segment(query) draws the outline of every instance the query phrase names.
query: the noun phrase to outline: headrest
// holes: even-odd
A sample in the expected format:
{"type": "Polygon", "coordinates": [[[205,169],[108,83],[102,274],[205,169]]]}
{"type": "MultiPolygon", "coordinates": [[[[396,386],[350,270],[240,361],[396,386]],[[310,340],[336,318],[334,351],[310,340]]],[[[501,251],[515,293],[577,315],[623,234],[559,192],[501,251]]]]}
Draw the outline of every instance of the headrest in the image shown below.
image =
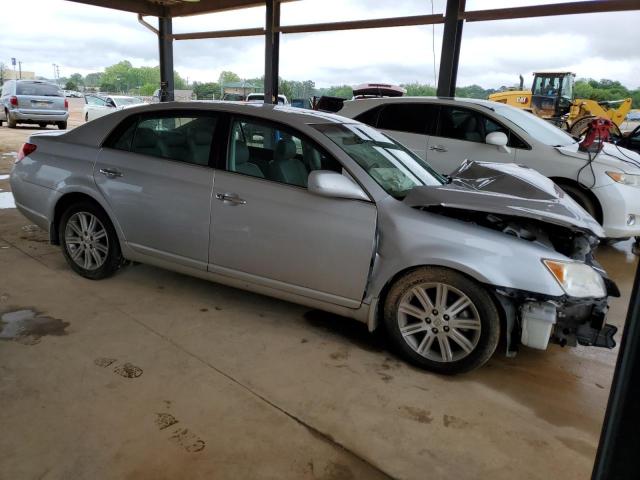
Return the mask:
{"type": "Polygon", "coordinates": [[[249,159],[250,155],[249,149],[245,143],[240,140],[235,140],[235,162],[236,166],[247,163],[249,159]]]}
{"type": "Polygon", "coordinates": [[[196,130],[193,136],[194,143],[198,145],[207,145],[211,143],[212,134],[209,132],[200,130],[196,130]]]}
{"type": "Polygon", "coordinates": [[[148,128],[141,128],[136,130],[135,134],[134,143],[134,147],[139,148],[149,148],[157,146],[157,137],[156,133],[152,130],[148,128]]]}
{"type": "Polygon", "coordinates": [[[171,147],[182,146],[186,145],[186,135],[181,132],[172,131],[174,132],[167,132],[164,137],[166,144],[171,147]]]}
{"type": "Polygon", "coordinates": [[[294,142],[290,139],[282,139],[277,142],[275,149],[274,156],[274,160],[281,161],[290,159],[296,156],[296,146],[294,142]]]}

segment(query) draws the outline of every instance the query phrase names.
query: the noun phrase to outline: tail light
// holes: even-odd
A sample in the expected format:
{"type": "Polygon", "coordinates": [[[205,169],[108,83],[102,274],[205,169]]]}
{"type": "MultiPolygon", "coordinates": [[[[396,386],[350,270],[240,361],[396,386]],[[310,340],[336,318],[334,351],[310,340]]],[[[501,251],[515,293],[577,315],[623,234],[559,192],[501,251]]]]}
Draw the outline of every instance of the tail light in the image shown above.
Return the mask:
{"type": "Polygon", "coordinates": [[[18,105],[18,98],[15,96],[11,96],[9,100],[10,104],[17,107],[18,105]]]}
{"type": "Polygon", "coordinates": [[[64,106],[65,110],[68,110],[68,100],[66,97],[64,100],[64,106]]]}
{"type": "Polygon", "coordinates": [[[27,156],[34,152],[37,148],[38,147],[34,144],[28,143],[24,143],[18,153],[16,159],[16,163],[20,162],[22,160],[27,156]]]}

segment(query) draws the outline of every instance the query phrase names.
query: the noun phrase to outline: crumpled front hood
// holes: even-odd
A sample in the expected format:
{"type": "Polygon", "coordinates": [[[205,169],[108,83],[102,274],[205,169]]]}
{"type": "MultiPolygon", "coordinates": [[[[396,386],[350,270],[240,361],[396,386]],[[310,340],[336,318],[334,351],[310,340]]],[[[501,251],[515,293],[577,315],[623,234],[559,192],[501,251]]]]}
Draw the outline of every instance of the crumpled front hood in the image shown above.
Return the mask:
{"type": "Polygon", "coordinates": [[[507,215],[534,219],[540,221],[590,232],[599,237],[604,237],[604,230],[591,216],[549,179],[529,168],[511,164],[465,161],[457,170],[450,175],[451,182],[445,185],[417,187],[411,190],[403,202],[412,207],[440,207],[507,215]]]}

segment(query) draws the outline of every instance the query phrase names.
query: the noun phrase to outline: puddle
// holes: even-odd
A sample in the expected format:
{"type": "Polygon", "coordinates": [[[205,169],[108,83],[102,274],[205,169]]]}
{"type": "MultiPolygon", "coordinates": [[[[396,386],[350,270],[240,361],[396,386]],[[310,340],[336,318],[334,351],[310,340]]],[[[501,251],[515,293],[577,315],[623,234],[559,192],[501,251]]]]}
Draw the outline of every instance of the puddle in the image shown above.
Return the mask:
{"type": "Polygon", "coordinates": [[[4,313],[0,317],[0,340],[11,340],[28,345],[33,345],[39,343],[42,336],[51,335],[66,335],[66,328],[69,324],[69,322],[38,314],[35,310],[29,309],[24,309],[4,313]]]}
{"type": "Polygon", "coordinates": [[[9,209],[16,208],[14,200],[14,198],[11,192],[5,192],[1,190],[0,191],[0,209],[9,209]]]}
{"type": "Polygon", "coordinates": [[[6,180],[10,178],[10,175],[6,174],[0,174],[0,180],[6,180]]]}

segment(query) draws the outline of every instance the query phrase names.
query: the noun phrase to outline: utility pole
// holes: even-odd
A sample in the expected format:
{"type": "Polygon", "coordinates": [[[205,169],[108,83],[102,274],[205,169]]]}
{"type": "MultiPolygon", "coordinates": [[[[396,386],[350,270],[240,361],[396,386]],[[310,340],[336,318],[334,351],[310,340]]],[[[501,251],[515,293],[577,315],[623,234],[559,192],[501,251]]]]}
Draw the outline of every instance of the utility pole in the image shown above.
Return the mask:
{"type": "Polygon", "coordinates": [[[4,63],[0,63],[0,84],[1,86],[4,82],[4,77],[5,65],[4,63]]]}
{"type": "Polygon", "coordinates": [[[21,63],[23,62],[19,61],[18,60],[19,70],[19,79],[21,79],[21,63]]]}

